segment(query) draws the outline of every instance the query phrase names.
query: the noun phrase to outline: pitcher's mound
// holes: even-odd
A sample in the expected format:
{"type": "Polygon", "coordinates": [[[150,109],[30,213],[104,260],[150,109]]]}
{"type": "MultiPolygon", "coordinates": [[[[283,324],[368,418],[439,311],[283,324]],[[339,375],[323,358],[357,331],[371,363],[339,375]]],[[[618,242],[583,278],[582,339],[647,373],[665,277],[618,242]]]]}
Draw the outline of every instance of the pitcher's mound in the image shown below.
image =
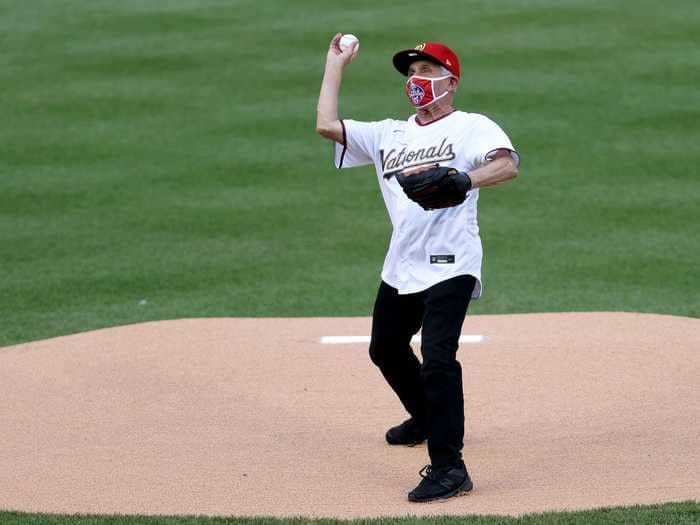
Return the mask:
{"type": "Polygon", "coordinates": [[[368,356],[366,344],[319,344],[325,335],[369,335],[369,318],[272,319],[210,319],[161,322],[115,328],[0,349],[0,509],[49,512],[367,517],[379,515],[496,513],[505,514],[692,499],[700,495],[700,354],[700,320],[658,315],[589,313],[467,317],[463,333],[486,336],[482,342],[462,345],[458,356],[463,366],[466,412],[465,460],[477,487],[471,495],[431,505],[408,503],[405,496],[419,481],[418,471],[428,460],[426,447],[389,447],[384,441],[384,430],[407,417],[368,356]]]}

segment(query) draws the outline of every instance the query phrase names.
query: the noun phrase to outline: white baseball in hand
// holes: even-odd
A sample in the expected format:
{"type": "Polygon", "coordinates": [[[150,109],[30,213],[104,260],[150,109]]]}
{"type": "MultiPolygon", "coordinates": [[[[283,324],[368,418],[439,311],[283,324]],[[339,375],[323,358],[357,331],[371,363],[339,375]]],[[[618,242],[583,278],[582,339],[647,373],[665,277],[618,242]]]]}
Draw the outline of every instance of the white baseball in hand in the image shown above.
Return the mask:
{"type": "Polygon", "coordinates": [[[355,49],[353,53],[353,59],[357,55],[359,48],[359,39],[355,36],[351,34],[344,34],[341,38],[338,44],[341,50],[341,51],[345,51],[346,48],[350,47],[355,43],[357,43],[357,47],[355,49]]]}

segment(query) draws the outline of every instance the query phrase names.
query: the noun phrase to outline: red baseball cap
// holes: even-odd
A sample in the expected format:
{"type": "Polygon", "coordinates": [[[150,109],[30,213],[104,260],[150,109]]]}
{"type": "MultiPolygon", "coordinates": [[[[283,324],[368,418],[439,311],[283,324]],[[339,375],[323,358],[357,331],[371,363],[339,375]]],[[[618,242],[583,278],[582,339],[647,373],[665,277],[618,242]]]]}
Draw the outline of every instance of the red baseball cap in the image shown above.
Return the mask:
{"type": "Polygon", "coordinates": [[[441,43],[433,42],[424,42],[412,49],[400,51],[393,56],[393,63],[397,70],[404,75],[408,77],[408,69],[411,63],[418,60],[428,60],[444,67],[451,73],[458,78],[460,77],[460,67],[457,55],[447,46],[441,43]]]}

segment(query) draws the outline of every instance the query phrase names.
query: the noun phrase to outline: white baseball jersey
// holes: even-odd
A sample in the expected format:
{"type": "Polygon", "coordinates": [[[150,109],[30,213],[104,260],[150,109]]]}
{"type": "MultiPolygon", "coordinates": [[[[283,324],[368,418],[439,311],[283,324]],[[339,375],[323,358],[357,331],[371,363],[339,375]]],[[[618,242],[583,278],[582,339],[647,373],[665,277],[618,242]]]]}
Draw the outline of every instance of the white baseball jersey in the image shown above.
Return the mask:
{"type": "Polygon", "coordinates": [[[426,211],[406,196],[393,174],[406,168],[436,164],[467,172],[482,166],[490,153],[497,149],[510,149],[514,159],[519,160],[510,140],[500,127],[484,115],[455,111],[430,123],[421,126],[412,115],[406,122],[389,119],[377,122],[341,121],[343,125],[345,144],[335,143],[335,166],[341,168],[374,164],[380,187],[393,229],[381,276],[383,280],[403,294],[420,292],[444,280],[461,275],[473,275],[477,281],[472,297],[479,298],[483,287],[481,278],[482,248],[477,218],[478,189],[470,191],[464,203],[455,207],[426,211]]]}

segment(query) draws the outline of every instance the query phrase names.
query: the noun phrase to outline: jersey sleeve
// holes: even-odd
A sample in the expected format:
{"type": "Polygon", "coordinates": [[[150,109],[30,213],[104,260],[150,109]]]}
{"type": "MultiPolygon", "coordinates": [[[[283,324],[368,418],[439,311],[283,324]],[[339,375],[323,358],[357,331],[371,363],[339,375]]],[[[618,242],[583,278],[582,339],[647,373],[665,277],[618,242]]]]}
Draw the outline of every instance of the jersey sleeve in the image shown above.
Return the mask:
{"type": "Polygon", "coordinates": [[[470,143],[468,155],[476,167],[484,165],[487,161],[489,154],[499,149],[506,149],[511,151],[511,155],[518,165],[520,164],[520,157],[505,132],[493,121],[483,115],[478,115],[478,119],[470,143]]]}
{"type": "Polygon", "coordinates": [[[385,125],[385,121],[375,122],[363,122],[346,119],[341,121],[343,129],[344,144],[335,143],[334,160],[336,168],[347,168],[364,165],[373,164],[378,152],[380,142],[385,125]]]}

